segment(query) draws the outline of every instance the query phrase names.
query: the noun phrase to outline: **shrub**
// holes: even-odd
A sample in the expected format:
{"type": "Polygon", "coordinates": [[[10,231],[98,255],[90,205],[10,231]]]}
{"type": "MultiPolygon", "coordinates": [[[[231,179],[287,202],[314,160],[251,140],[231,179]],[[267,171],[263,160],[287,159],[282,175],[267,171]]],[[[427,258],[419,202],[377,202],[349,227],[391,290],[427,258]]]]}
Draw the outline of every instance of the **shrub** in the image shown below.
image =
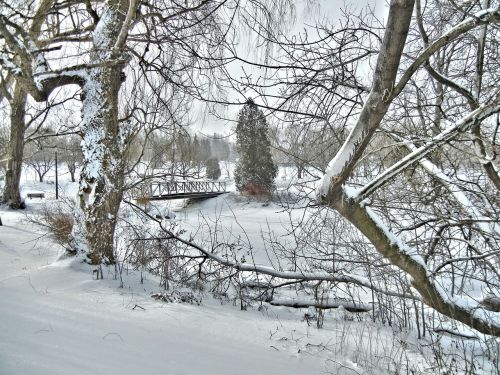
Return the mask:
{"type": "Polygon", "coordinates": [[[71,240],[71,236],[74,224],[74,218],[72,210],[74,202],[66,201],[62,201],[55,204],[48,205],[43,205],[40,211],[36,215],[29,217],[29,221],[38,225],[40,225],[47,229],[53,239],[60,245],[68,249],[71,240]]]}

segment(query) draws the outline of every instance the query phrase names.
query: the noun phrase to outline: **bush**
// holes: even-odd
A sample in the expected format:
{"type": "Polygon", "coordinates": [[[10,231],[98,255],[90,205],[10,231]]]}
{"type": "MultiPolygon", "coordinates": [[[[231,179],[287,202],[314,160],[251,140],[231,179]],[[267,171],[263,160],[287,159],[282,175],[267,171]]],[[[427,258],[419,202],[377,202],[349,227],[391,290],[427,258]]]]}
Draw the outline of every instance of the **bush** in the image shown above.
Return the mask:
{"type": "Polygon", "coordinates": [[[74,224],[74,217],[72,211],[73,203],[63,201],[56,204],[42,206],[41,211],[34,216],[28,218],[30,221],[47,229],[53,239],[60,245],[68,249],[74,224]]]}
{"type": "Polygon", "coordinates": [[[56,213],[47,217],[47,221],[50,231],[56,242],[64,246],[68,244],[70,239],[74,223],[74,219],[71,214],[63,213],[56,213]]]}

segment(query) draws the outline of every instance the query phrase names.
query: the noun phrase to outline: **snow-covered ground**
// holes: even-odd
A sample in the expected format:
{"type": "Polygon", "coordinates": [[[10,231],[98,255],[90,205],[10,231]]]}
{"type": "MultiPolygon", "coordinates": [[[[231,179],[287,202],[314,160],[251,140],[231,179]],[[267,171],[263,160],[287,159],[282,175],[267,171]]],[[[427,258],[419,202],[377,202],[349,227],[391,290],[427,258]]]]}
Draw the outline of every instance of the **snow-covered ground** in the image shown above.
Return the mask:
{"type": "Polygon", "coordinates": [[[40,237],[40,233],[31,225],[22,223],[22,216],[16,213],[1,212],[4,225],[0,229],[0,374],[152,374],[157,373],[180,374],[277,374],[324,373],[324,363],[306,354],[301,355],[288,348],[272,348],[277,344],[268,337],[280,327],[280,321],[257,312],[241,312],[232,306],[169,304],[154,301],[148,293],[158,287],[148,282],[141,291],[132,276],[128,281],[129,285],[123,289],[117,288],[118,283],[109,276],[103,281],[93,280],[91,269],[74,259],[58,260],[62,249],[40,237]]]}
{"type": "Polygon", "coordinates": [[[391,330],[364,323],[343,320],[340,314],[326,329],[318,330],[286,309],[241,311],[233,305],[221,305],[208,297],[199,305],[157,302],[149,296],[159,288],[153,277],[143,285],[139,284],[137,275],[131,273],[126,277],[125,288],[119,288],[111,270],[105,273],[105,280],[94,280],[91,267],[81,263],[78,258],[60,258],[63,252],[31,224],[25,222],[23,214],[2,210],[0,214],[4,223],[0,230],[0,375],[61,374],[242,374],[321,374],[341,369],[363,369],[363,361],[377,368],[377,361],[368,356],[384,357],[388,351],[401,354],[391,330]]]}
{"type": "MultiPolygon", "coordinates": [[[[133,271],[124,272],[124,288],[114,278],[114,269],[104,269],[104,280],[95,280],[92,267],[83,263],[80,258],[65,258],[63,250],[46,235],[42,229],[26,221],[25,216],[54,198],[54,185],[23,180],[23,193],[41,191],[47,196],[43,199],[27,199],[28,208],[23,213],[0,208],[3,225],[0,229],[0,375],[76,374],[274,374],[375,374],[436,373],[435,362],[436,348],[424,341],[419,344],[414,333],[396,332],[364,317],[337,310],[327,311],[323,329],[317,329],[314,323],[303,319],[304,313],[313,311],[263,305],[263,309],[243,311],[229,303],[222,304],[208,294],[203,294],[201,305],[159,302],[151,298],[151,294],[160,291],[158,279],[149,274],[141,285],[139,274],[133,271]]],[[[290,219],[289,214],[273,203],[251,202],[229,195],[184,208],[178,204],[170,204],[177,216],[176,221],[185,228],[196,231],[199,222],[218,222],[230,236],[246,238],[256,249],[266,245],[261,234],[270,228],[278,236],[286,231],[285,226],[290,219]]],[[[61,195],[74,195],[77,186],[63,180],[61,188],[61,195]]],[[[261,252],[255,251],[256,262],[270,261],[261,252]]],[[[476,367],[477,373],[491,373],[476,367]]],[[[449,363],[450,359],[441,359],[441,364],[449,363]]]]}

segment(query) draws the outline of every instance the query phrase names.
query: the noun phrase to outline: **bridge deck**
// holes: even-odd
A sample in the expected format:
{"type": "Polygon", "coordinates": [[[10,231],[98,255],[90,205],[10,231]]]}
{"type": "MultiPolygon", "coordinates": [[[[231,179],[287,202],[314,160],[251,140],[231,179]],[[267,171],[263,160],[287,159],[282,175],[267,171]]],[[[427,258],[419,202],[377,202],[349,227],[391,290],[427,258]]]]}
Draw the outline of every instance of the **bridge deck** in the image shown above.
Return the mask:
{"type": "Polygon", "coordinates": [[[171,181],[169,182],[154,182],[137,187],[132,194],[134,198],[145,198],[151,200],[170,200],[175,199],[200,198],[211,198],[226,193],[226,182],[204,181],[171,181]]]}

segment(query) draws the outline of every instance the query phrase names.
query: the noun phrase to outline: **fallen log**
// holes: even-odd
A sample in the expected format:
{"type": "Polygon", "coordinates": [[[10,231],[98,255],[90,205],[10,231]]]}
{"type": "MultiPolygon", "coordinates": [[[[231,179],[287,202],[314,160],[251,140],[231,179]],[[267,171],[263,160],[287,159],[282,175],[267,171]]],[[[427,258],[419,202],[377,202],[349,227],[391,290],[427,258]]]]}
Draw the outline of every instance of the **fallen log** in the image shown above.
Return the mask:
{"type": "Polygon", "coordinates": [[[346,310],[350,312],[356,313],[367,312],[372,311],[372,305],[363,303],[356,303],[351,301],[339,300],[328,300],[322,301],[312,300],[290,299],[274,299],[268,302],[274,306],[282,306],[296,308],[304,308],[313,307],[321,309],[333,309],[342,307],[346,310]]]}
{"type": "Polygon", "coordinates": [[[435,328],[433,331],[438,334],[445,335],[458,338],[472,340],[479,340],[479,337],[475,335],[457,331],[455,330],[444,328],[435,328]]]}

